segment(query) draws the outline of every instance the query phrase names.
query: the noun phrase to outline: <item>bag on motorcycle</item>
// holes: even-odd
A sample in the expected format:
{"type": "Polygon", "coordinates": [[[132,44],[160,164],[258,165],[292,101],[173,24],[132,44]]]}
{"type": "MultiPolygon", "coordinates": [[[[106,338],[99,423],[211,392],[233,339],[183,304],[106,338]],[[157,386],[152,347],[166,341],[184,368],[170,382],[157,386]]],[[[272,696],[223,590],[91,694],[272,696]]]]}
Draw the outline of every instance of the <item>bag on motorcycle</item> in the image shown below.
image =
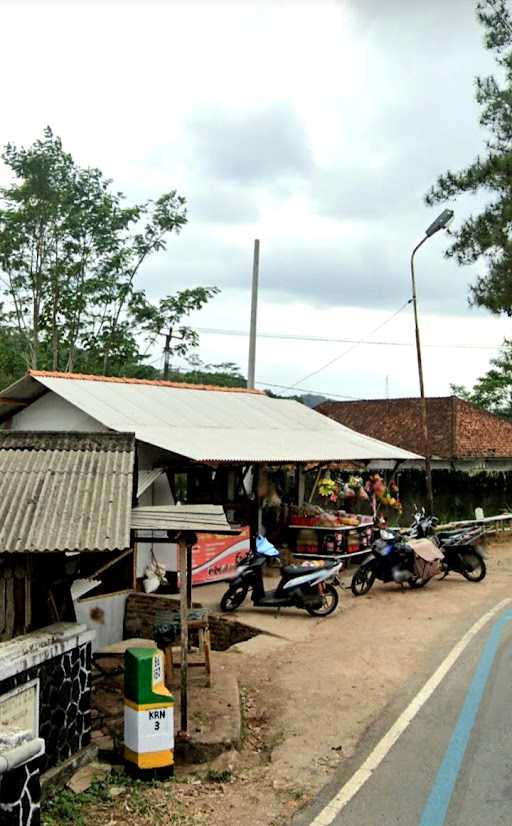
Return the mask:
{"type": "Polygon", "coordinates": [[[415,562],[414,566],[416,576],[422,579],[429,579],[436,575],[440,569],[440,563],[444,555],[434,543],[427,539],[420,539],[418,540],[412,540],[408,543],[415,555],[415,562]]]}

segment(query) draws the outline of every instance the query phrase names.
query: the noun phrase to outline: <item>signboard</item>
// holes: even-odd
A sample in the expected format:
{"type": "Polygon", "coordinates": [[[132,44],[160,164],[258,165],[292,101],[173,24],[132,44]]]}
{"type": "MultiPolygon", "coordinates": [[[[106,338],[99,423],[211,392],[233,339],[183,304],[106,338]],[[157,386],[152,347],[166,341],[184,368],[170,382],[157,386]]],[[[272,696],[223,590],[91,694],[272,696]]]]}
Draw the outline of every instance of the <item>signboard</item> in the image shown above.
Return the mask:
{"type": "Polygon", "coordinates": [[[22,685],[5,694],[0,696],[0,728],[16,729],[31,731],[34,736],[38,736],[39,732],[39,680],[35,679],[22,685]]]}
{"type": "Polygon", "coordinates": [[[159,685],[163,683],[163,654],[158,653],[153,656],[152,681],[152,689],[159,685]]]}
{"type": "Polygon", "coordinates": [[[200,535],[197,543],[192,550],[192,583],[197,584],[218,581],[228,579],[234,575],[237,567],[250,549],[250,526],[243,526],[240,534],[232,536],[212,535],[200,535]]]}

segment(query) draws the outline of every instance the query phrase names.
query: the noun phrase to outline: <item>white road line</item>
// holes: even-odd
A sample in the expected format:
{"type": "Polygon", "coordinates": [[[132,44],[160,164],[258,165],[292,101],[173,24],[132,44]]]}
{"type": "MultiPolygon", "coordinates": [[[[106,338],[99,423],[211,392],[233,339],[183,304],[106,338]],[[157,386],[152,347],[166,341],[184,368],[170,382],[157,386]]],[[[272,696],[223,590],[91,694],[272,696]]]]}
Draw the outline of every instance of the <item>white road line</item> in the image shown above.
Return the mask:
{"type": "Polygon", "coordinates": [[[361,766],[324,808],[311,822],[309,826],[330,826],[336,817],[362,787],[380,764],[401,735],[407,728],[450,670],[472,640],[495,615],[512,602],[511,597],[503,600],[482,616],[464,635],[451,651],[392,726],[377,744],[361,766]]]}

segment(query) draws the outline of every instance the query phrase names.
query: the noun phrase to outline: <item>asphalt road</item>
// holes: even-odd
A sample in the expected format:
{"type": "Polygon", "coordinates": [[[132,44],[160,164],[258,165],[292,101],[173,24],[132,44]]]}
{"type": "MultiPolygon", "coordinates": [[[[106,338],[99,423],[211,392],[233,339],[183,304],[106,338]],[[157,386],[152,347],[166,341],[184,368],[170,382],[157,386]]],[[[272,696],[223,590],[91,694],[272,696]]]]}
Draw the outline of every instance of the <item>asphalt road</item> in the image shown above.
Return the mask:
{"type": "Polygon", "coordinates": [[[510,605],[494,617],[470,643],[434,692],[364,784],[337,815],[325,808],[372,750],[371,733],[367,747],[363,744],[349,773],[342,774],[320,794],[314,806],[299,816],[296,825],[335,826],[472,826],[512,826],[512,611],[510,605]]]}

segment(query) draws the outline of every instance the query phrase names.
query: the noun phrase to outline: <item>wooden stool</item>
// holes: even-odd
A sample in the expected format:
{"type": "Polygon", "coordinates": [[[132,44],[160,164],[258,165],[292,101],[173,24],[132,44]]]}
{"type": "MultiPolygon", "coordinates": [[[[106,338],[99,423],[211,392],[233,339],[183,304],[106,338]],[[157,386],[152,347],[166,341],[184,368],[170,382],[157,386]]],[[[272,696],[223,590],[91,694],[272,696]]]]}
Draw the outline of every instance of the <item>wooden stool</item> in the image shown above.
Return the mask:
{"type": "MultiPolygon", "coordinates": [[[[173,647],[179,648],[178,644],[181,630],[180,617],[179,612],[162,612],[157,615],[154,630],[155,637],[160,648],[164,651],[166,678],[166,683],[169,688],[172,681],[174,669],[179,669],[181,665],[181,659],[173,654],[173,647]]],[[[188,624],[189,632],[197,631],[200,661],[188,661],[189,668],[204,667],[206,672],[206,687],[211,687],[211,661],[210,657],[211,645],[208,617],[208,611],[204,609],[191,609],[188,613],[188,624]]]]}

